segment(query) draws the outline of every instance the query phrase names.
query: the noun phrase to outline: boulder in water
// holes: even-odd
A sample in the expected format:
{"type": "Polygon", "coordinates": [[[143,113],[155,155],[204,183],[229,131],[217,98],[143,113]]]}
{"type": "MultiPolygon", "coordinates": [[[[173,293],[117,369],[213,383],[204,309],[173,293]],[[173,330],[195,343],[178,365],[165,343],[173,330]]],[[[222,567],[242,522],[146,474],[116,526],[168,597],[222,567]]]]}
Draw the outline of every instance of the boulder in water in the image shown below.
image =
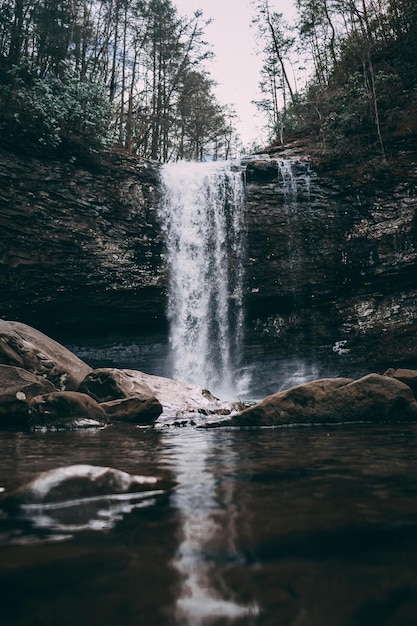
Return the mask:
{"type": "Polygon", "coordinates": [[[66,348],[37,330],[23,323],[0,320],[0,364],[16,366],[38,375],[42,376],[52,382],[57,389],[70,391],[77,390],[80,383],[91,370],[91,368],[66,348]]]}
{"type": "Polygon", "coordinates": [[[417,370],[414,370],[402,368],[397,369],[393,368],[389,368],[384,374],[385,375],[400,381],[408,385],[412,390],[416,398],[417,396],[417,370]]]}
{"type": "Polygon", "coordinates": [[[159,480],[154,477],[136,476],[120,470],[108,467],[79,464],[54,469],[40,474],[34,479],[21,487],[8,497],[12,500],[27,504],[62,502],[71,500],[140,491],[146,489],[153,488],[159,480]]]}
{"type": "Polygon", "coordinates": [[[4,365],[0,365],[0,426],[5,427],[19,427],[28,423],[30,402],[36,395],[52,393],[55,389],[53,384],[44,378],[26,371],[19,367],[4,365]]]}
{"type": "Polygon", "coordinates": [[[39,395],[33,398],[30,403],[30,424],[36,427],[59,428],[73,428],[99,426],[108,423],[109,420],[103,408],[92,398],[85,394],[76,392],[60,392],[56,391],[45,395],[39,395]]]}
{"type": "Polygon", "coordinates": [[[146,395],[137,394],[131,397],[113,400],[101,403],[100,405],[104,410],[109,419],[113,421],[145,425],[151,425],[159,417],[163,409],[160,403],[155,397],[146,395]]]}
{"type": "Polygon", "coordinates": [[[358,380],[340,378],[316,380],[267,397],[262,402],[247,409],[231,419],[227,424],[245,427],[252,427],[291,424],[321,424],[366,421],[377,422],[407,420],[417,421],[417,402],[410,388],[399,380],[376,374],[370,374],[358,380]]]}
{"type": "Polygon", "coordinates": [[[186,413],[197,413],[202,415],[230,413],[232,408],[229,404],[222,402],[216,398],[207,390],[195,385],[162,377],[155,376],[134,370],[110,368],[100,368],[89,373],[80,386],[80,391],[86,393],[99,402],[105,402],[118,399],[138,396],[143,397],[156,398],[162,406],[164,413],[171,416],[182,415],[186,413]]]}

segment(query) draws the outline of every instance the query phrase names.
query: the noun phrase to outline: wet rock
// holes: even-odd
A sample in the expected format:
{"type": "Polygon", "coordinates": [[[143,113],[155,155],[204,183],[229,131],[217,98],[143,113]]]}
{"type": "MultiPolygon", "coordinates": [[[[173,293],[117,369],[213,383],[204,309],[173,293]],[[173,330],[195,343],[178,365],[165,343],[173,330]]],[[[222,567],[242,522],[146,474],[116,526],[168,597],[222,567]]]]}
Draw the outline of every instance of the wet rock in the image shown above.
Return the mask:
{"type": "MultiPolygon", "coordinates": [[[[247,232],[245,293],[247,353],[265,351],[280,353],[331,345],[347,340],[352,359],[382,370],[392,363],[410,363],[417,358],[417,288],[415,276],[417,257],[417,178],[414,153],[403,156],[389,186],[387,179],[351,180],[345,166],[322,162],[312,147],[298,140],[284,146],[268,148],[264,154],[250,155],[241,161],[246,170],[245,228],[247,232]],[[284,158],[289,167],[282,168],[284,158]]],[[[25,158],[0,149],[0,185],[2,189],[2,208],[0,219],[0,310],[11,319],[22,319],[45,328],[100,329],[111,331],[125,326],[166,328],[166,265],[163,261],[163,238],[157,212],[159,197],[158,166],[131,156],[112,154],[102,166],[25,158]]]]}
{"type": "Polygon", "coordinates": [[[417,259],[417,204],[415,167],[407,169],[397,182],[394,177],[388,187],[375,181],[371,184],[356,186],[333,171],[323,172],[298,145],[294,149],[277,149],[257,160],[255,154],[248,158],[245,212],[245,222],[247,234],[246,283],[246,338],[247,350],[259,351],[260,345],[268,352],[280,353],[298,351],[306,353],[313,348],[330,348],[336,342],[345,341],[353,361],[382,371],[390,364],[413,363],[417,355],[416,333],[417,297],[415,270],[417,259]]]}
{"type": "Polygon", "coordinates": [[[19,427],[28,423],[30,402],[35,396],[52,392],[56,389],[53,384],[47,380],[18,367],[5,365],[0,365],[0,427],[19,427]]]}
{"type": "Polygon", "coordinates": [[[10,495],[10,499],[24,503],[43,503],[62,502],[69,499],[86,498],[112,494],[118,494],[138,491],[153,486],[157,483],[157,478],[132,475],[123,471],[107,467],[87,465],[81,464],[58,468],[42,473],[33,480],[20,488],[10,495]]]}
{"type": "Polygon", "coordinates": [[[30,403],[30,424],[37,427],[58,428],[74,428],[94,426],[99,426],[108,423],[109,420],[103,408],[92,398],[85,394],[76,392],[67,392],[55,392],[44,395],[39,395],[33,398],[30,403]]]}
{"type": "Polygon", "coordinates": [[[114,421],[146,425],[152,424],[161,414],[163,409],[160,403],[155,397],[137,394],[133,397],[112,400],[99,404],[103,409],[110,420],[114,421]]]}
{"type": "Polygon", "coordinates": [[[397,369],[393,368],[389,368],[383,375],[388,376],[407,384],[411,388],[416,398],[417,398],[417,370],[407,369],[401,368],[397,369]]]}
{"type": "Polygon", "coordinates": [[[157,214],[159,164],[144,161],[138,157],[112,153],[100,153],[99,161],[78,163],[30,158],[10,153],[0,148],[0,180],[2,207],[0,218],[0,311],[10,319],[22,319],[45,330],[53,327],[92,330],[102,327],[112,333],[117,326],[135,326],[156,325],[164,321],[165,303],[165,268],[161,261],[162,246],[157,214]]]}
{"type": "Polygon", "coordinates": [[[22,368],[30,372],[43,377],[52,382],[55,387],[62,390],[76,390],[83,379],[92,370],[89,366],[60,344],[37,330],[25,324],[18,322],[0,320],[0,363],[22,368]]]}
{"type": "Polygon", "coordinates": [[[162,406],[164,413],[173,416],[188,413],[200,413],[205,410],[210,415],[226,409],[230,412],[233,408],[227,403],[222,402],[205,390],[198,386],[162,377],[154,376],[135,370],[108,368],[102,368],[95,370],[86,376],[80,387],[80,391],[86,393],[100,402],[143,395],[156,398],[162,406]]]}
{"type": "Polygon", "coordinates": [[[228,424],[251,427],[290,424],[311,424],[368,421],[376,422],[406,420],[417,421],[417,402],[410,388],[401,381],[376,374],[370,374],[358,380],[340,378],[316,380],[268,397],[258,404],[242,412],[231,420],[228,424]]]}
{"type": "Polygon", "coordinates": [[[87,394],[99,402],[108,402],[113,400],[126,398],[132,396],[136,393],[142,396],[149,390],[144,385],[139,388],[135,378],[127,373],[127,371],[114,368],[99,368],[89,373],[85,378],[80,385],[79,390],[87,394]]]}

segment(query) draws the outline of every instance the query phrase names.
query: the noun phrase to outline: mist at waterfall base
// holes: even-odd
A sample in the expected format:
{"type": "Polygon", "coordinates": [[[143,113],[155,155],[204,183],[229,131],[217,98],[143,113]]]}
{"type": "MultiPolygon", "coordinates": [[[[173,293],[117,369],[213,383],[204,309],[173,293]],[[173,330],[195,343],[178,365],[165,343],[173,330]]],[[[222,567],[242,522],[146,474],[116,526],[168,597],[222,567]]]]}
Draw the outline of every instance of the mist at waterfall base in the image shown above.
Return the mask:
{"type": "MultiPolygon", "coordinates": [[[[351,362],[348,354],[341,354],[327,348],[317,349],[308,354],[298,355],[289,353],[279,354],[275,353],[265,354],[261,351],[257,354],[243,355],[238,375],[242,377],[238,381],[239,387],[235,386],[222,399],[232,398],[247,401],[261,400],[267,396],[299,384],[324,377],[350,376],[358,377],[367,373],[366,369],[351,362]]],[[[105,338],[73,338],[65,344],[92,367],[112,367],[141,370],[156,376],[171,377],[173,370],[170,356],[170,345],[168,333],[159,331],[159,333],[127,335],[116,334],[105,338]]],[[[210,392],[215,393],[209,386],[210,392]]]]}

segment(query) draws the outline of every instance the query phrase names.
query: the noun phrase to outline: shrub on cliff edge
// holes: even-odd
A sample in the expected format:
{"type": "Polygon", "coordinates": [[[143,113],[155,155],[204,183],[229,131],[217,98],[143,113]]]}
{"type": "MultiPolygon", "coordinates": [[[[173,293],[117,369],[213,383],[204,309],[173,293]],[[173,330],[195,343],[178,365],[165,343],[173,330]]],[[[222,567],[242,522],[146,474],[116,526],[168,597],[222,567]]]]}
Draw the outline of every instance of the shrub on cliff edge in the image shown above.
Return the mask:
{"type": "Polygon", "coordinates": [[[70,74],[62,78],[48,75],[42,78],[30,78],[25,80],[20,69],[16,69],[8,73],[8,80],[0,84],[0,134],[4,145],[43,152],[48,151],[62,152],[70,155],[88,153],[106,146],[112,141],[109,129],[111,120],[111,106],[100,83],[82,82],[70,74]]]}

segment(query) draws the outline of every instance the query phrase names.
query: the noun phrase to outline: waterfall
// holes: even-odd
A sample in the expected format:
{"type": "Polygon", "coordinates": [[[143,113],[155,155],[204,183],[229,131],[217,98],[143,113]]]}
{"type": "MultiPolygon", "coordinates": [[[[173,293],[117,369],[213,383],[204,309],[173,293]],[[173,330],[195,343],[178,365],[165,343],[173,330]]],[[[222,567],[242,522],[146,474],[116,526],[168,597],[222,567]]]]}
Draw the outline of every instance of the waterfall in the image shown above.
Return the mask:
{"type": "Polygon", "coordinates": [[[282,192],[284,196],[289,202],[296,201],[300,191],[304,196],[304,197],[309,199],[311,187],[311,175],[310,168],[308,163],[304,163],[296,159],[277,159],[278,177],[282,192]]]}
{"type": "Polygon", "coordinates": [[[160,216],[165,237],[166,257],[169,272],[168,311],[173,378],[204,386],[221,398],[237,396],[243,383],[238,372],[240,364],[243,327],[243,265],[242,258],[244,245],[243,226],[243,209],[244,190],[241,172],[228,162],[192,163],[188,161],[163,165],[162,172],[163,199],[160,208],[160,216]]]}
{"type": "Polygon", "coordinates": [[[284,159],[280,159],[277,161],[278,171],[278,179],[282,187],[283,192],[285,198],[289,198],[294,199],[297,197],[297,183],[296,176],[293,170],[292,163],[290,160],[284,159]]]}

